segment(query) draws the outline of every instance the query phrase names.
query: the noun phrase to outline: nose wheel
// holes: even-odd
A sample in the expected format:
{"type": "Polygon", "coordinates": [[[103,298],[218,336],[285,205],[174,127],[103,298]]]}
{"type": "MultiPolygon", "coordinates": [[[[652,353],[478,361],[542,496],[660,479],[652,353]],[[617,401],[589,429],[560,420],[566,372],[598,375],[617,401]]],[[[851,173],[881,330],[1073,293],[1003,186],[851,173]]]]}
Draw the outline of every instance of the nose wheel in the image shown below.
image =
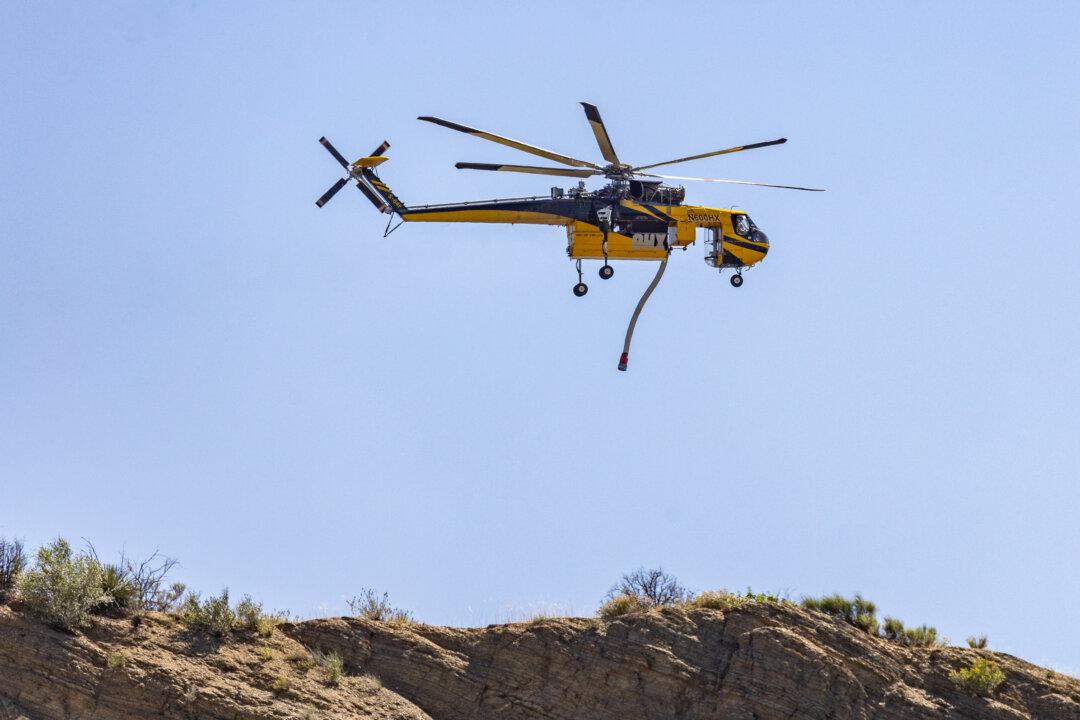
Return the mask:
{"type": "Polygon", "coordinates": [[[741,287],[743,283],[743,279],[741,273],[733,275],[730,279],[730,284],[736,288],[741,287]]]}
{"type": "Polygon", "coordinates": [[[583,297],[588,291],[588,286],[583,281],[581,265],[581,260],[576,260],[576,269],[579,282],[573,286],[573,294],[577,297],[583,297]]]}
{"type": "Polygon", "coordinates": [[[608,264],[604,264],[599,270],[599,277],[605,280],[610,279],[614,274],[614,268],[608,264]]]}

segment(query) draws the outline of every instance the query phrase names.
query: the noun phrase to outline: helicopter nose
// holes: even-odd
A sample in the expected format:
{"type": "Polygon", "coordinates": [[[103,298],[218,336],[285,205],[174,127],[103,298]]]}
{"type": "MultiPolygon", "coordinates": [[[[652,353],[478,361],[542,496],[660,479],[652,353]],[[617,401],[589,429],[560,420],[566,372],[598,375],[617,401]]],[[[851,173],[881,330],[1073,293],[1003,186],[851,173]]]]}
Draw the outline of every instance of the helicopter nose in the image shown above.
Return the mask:
{"type": "Polygon", "coordinates": [[[763,255],[768,253],[768,245],[769,241],[767,235],[759,230],[755,229],[752,233],[750,239],[756,243],[760,243],[764,245],[761,251],[763,255]]]}

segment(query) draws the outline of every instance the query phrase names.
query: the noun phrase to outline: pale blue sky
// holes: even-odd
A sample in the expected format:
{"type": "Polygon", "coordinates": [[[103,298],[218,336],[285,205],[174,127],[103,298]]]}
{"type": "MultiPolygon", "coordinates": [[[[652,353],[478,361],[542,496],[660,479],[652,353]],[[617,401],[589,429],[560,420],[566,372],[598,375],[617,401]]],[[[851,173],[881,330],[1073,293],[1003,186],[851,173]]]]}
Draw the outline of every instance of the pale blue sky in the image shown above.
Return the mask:
{"type": "Polygon", "coordinates": [[[373,585],[428,622],[481,625],[544,606],[588,614],[622,570],[661,563],[697,590],[721,586],[807,593],[860,591],[909,623],[933,622],[955,642],[986,632],[995,648],[1080,673],[1078,339],[1080,247],[1075,231],[1080,162],[1080,5],[992,3],[641,3],[115,4],[7,2],[0,15],[0,532],[38,544],[57,535],[92,538],[102,553],[163,551],[181,558],[180,578],[205,591],[227,586],[302,615],[345,611],[344,598],[373,585]],[[531,157],[414,120],[430,113],[591,159],[599,154],[578,103],[598,104],[622,158],[641,163],[786,135],[788,145],[682,165],[681,173],[828,187],[824,194],[706,185],[687,187],[690,202],[747,209],[774,244],[738,291],[704,265],[700,245],[677,254],[639,324],[629,374],[615,371],[626,321],[653,267],[619,263],[615,280],[601,284],[589,263],[590,294],[579,301],[559,228],[408,224],[384,242],[383,219],[351,188],[320,211],[313,202],[340,172],[316,141],[324,133],[349,157],[391,140],[383,176],[407,203],[544,194],[550,179],[454,170],[453,161],[529,162],[531,157]]]}

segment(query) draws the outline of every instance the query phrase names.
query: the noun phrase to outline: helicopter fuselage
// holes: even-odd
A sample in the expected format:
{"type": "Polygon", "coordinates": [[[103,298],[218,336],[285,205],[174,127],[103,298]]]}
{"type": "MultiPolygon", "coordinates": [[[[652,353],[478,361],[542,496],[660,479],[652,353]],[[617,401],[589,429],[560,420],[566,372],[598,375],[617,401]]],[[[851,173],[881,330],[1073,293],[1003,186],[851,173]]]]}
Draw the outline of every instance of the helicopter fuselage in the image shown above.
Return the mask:
{"type": "Polygon", "coordinates": [[[605,217],[608,224],[606,257],[610,259],[645,260],[663,260],[673,248],[685,247],[696,242],[699,228],[707,229],[706,246],[714,246],[705,260],[714,267],[748,267],[761,261],[768,252],[768,239],[741,210],[645,201],[621,194],[573,192],[568,195],[554,188],[551,196],[545,196],[405,207],[397,211],[402,220],[413,222],[444,222],[534,224],[565,226],[567,235],[567,254],[574,259],[603,259],[605,217]]]}

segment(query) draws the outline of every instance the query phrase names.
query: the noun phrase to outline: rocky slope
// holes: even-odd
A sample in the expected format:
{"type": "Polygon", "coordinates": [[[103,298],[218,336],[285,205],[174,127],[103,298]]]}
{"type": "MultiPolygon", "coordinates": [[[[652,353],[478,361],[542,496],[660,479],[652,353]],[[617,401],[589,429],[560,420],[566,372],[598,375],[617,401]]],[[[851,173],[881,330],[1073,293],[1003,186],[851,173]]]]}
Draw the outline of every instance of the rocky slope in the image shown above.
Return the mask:
{"type": "Polygon", "coordinates": [[[16,609],[0,605],[0,720],[179,718],[263,719],[268,718],[366,718],[394,720],[669,719],[773,720],[783,718],[975,718],[1080,720],[1080,681],[1042,669],[1004,654],[956,648],[906,649],[819,614],[774,604],[754,604],[733,611],[670,610],[627,616],[610,622],[587,619],[556,619],[475,629],[389,624],[351,619],[326,619],[283,625],[267,640],[245,632],[220,639],[188,631],[168,615],[149,615],[140,621],[100,619],[87,633],[74,636],[45,627],[16,609]],[[1007,677],[991,700],[967,695],[949,681],[948,672],[981,656],[993,658],[1007,677]],[[342,682],[330,685],[325,669],[312,662],[310,650],[339,653],[345,662],[342,682]]]}

